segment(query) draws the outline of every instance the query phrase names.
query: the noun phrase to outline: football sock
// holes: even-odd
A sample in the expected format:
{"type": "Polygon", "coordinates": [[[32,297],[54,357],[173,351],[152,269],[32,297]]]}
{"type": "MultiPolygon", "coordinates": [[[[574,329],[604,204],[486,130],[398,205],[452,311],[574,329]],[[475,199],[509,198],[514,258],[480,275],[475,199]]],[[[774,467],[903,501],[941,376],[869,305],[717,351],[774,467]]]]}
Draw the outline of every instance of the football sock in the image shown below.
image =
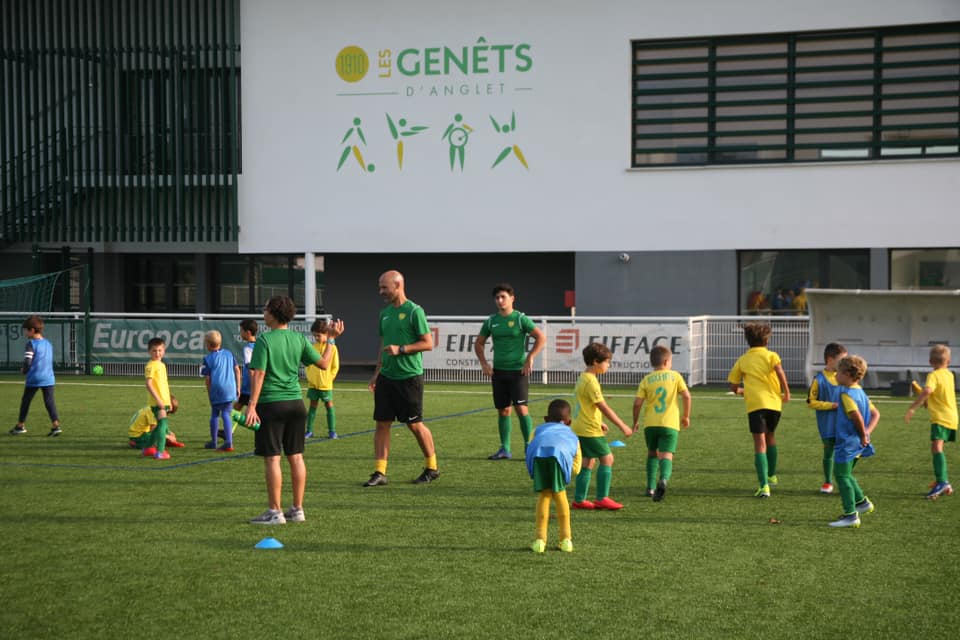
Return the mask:
{"type": "Polygon", "coordinates": [[[509,415],[505,416],[500,415],[498,418],[498,429],[501,445],[501,446],[505,451],[510,452],[511,450],[511,442],[510,438],[511,430],[511,418],[509,415]]]}
{"type": "Polygon", "coordinates": [[[522,434],[525,444],[530,441],[533,428],[533,421],[530,415],[519,415],[519,421],[522,434]]]}
{"type": "MultiPolygon", "coordinates": [[[[158,423],[153,432],[154,441],[152,444],[156,447],[158,452],[164,451],[166,447],[166,437],[169,430],[167,417],[166,418],[158,419],[158,423]]],[[[217,436],[214,433],[214,438],[217,436]]]]}
{"type": "Polygon", "coordinates": [[[222,416],[224,431],[224,448],[233,448],[232,439],[234,431],[233,432],[234,427],[228,409],[222,416]]]}
{"type": "Polygon", "coordinates": [[[424,458],[424,465],[427,469],[436,470],[438,469],[436,456],[435,454],[424,458]]]}
{"type": "Polygon", "coordinates": [[[945,483],[949,482],[947,472],[947,462],[945,454],[943,451],[933,454],[933,467],[936,479],[938,483],[945,483]]]}
{"type": "Polygon", "coordinates": [[[768,479],[768,459],[766,453],[755,453],[755,466],[760,488],[768,484],[767,477],[768,479]]]}
{"type": "Polygon", "coordinates": [[[538,494],[536,509],[536,538],[546,541],[547,537],[547,530],[552,492],[550,489],[543,489],[538,494]]]}
{"type": "Polygon", "coordinates": [[[218,432],[219,422],[218,415],[215,411],[209,421],[210,440],[213,444],[214,449],[217,445],[218,441],[218,432]]]}
{"type": "Polygon", "coordinates": [[[669,481],[672,474],[672,459],[664,458],[659,461],[660,473],[660,478],[665,481],[669,481]]]}
{"type": "Polygon", "coordinates": [[[336,414],[334,406],[326,407],[326,414],[327,420],[328,432],[332,433],[336,433],[336,414]]]}
{"type": "Polygon", "coordinates": [[[559,534],[560,540],[568,539],[572,538],[570,518],[570,510],[566,492],[562,491],[553,494],[552,498],[556,509],[559,529],[559,534]]]}
{"type": "Polygon", "coordinates": [[[828,484],[832,484],[834,461],[834,448],[831,446],[824,446],[823,460],[822,462],[824,477],[824,482],[828,484]]]}
{"type": "Polygon", "coordinates": [[[778,450],[777,445],[768,445],[766,454],[768,470],[768,476],[776,475],[777,470],[778,450]]]}
{"type": "Polygon", "coordinates": [[[575,502],[583,502],[586,498],[592,478],[592,470],[584,466],[581,470],[576,479],[575,492],[575,502]]]}
{"type": "Polygon", "coordinates": [[[375,462],[375,470],[386,476],[387,464],[387,459],[376,459],[375,462]]]}
{"type": "Polygon", "coordinates": [[[656,457],[648,457],[646,461],[646,488],[651,491],[655,488],[658,469],[658,461],[656,457]]]}
{"type": "Polygon", "coordinates": [[[612,479],[612,466],[601,465],[598,470],[597,477],[597,500],[601,500],[604,498],[609,496],[612,479]]]}
{"type": "Polygon", "coordinates": [[[317,411],[317,407],[310,406],[307,413],[306,432],[313,432],[313,427],[317,411]]]}

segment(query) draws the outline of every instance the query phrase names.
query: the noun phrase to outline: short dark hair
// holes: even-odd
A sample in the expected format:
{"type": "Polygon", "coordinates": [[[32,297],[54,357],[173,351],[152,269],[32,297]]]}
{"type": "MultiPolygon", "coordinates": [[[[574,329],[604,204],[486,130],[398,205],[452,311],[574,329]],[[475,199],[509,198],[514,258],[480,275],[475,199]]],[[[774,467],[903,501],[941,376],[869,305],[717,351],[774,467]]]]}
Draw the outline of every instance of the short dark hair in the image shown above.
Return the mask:
{"type": "Polygon", "coordinates": [[[499,292],[504,292],[511,296],[515,296],[515,292],[513,288],[510,284],[505,282],[501,282],[494,285],[491,295],[495,297],[499,292]]]}
{"type": "Polygon", "coordinates": [[[670,349],[661,345],[659,345],[652,348],[650,352],[650,362],[653,367],[660,367],[671,357],[672,353],[670,349]]]}
{"type": "Polygon", "coordinates": [[[268,311],[279,324],[287,324],[296,316],[296,306],[292,299],[287,296],[280,295],[271,297],[267,302],[264,309],[268,311]]]}
{"type": "Polygon", "coordinates": [[[831,342],[826,345],[824,349],[824,360],[827,360],[829,358],[835,358],[841,354],[847,352],[847,350],[841,343],[831,342]]]}
{"type": "Polygon", "coordinates": [[[558,423],[563,422],[564,418],[569,417],[571,410],[570,404],[565,399],[554,399],[548,406],[547,414],[544,418],[546,422],[553,422],[558,423]]]}
{"type": "Polygon", "coordinates": [[[746,324],[743,328],[746,341],[750,347],[762,347],[767,345],[771,331],[770,324],[754,322],[746,324]]]}
{"type": "Polygon", "coordinates": [[[162,337],[156,336],[158,337],[151,338],[148,343],[148,349],[152,349],[153,347],[161,345],[165,345],[165,339],[162,337]]]}
{"type": "Polygon", "coordinates": [[[31,315],[25,319],[22,325],[22,329],[31,329],[38,332],[42,333],[44,326],[44,322],[42,318],[38,315],[31,315]]]}
{"type": "Polygon", "coordinates": [[[320,333],[325,332],[328,326],[328,323],[326,319],[316,319],[311,326],[311,333],[320,333]]]}
{"type": "Polygon", "coordinates": [[[258,331],[258,324],[256,320],[249,318],[240,321],[239,325],[241,330],[245,330],[252,335],[256,335],[258,331]]]}
{"type": "Polygon", "coordinates": [[[602,343],[594,342],[587,345],[582,351],[584,362],[588,366],[611,359],[612,357],[612,353],[608,347],[602,343]]]}

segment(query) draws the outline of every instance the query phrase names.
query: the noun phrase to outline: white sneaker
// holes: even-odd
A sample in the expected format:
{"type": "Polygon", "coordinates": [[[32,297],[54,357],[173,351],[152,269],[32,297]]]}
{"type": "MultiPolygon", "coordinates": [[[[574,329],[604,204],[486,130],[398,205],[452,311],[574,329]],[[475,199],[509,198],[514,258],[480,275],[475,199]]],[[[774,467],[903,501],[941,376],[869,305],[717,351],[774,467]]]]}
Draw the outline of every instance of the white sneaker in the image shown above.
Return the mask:
{"type": "Polygon", "coordinates": [[[286,521],[295,522],[305,522],[305,515],[302,507],[295,507],[291,506],[283,515],[286,521]]]}
{"type": "Polygon", "coordinates": [[[858,513],[856,511],[851,514],[843,515],[837,520],[829,523],[829,527],[842,528],[846,527],[855,528],[859,528],[861,523],[858,513]]]}
{"type": "Polygon", "coordinates": [[[278,525],[285,524],[286,520],[283,513],[277,510],[268,509],[260,515],[250,520],[250,523],[254,524],[273,525],[278,525]]]}

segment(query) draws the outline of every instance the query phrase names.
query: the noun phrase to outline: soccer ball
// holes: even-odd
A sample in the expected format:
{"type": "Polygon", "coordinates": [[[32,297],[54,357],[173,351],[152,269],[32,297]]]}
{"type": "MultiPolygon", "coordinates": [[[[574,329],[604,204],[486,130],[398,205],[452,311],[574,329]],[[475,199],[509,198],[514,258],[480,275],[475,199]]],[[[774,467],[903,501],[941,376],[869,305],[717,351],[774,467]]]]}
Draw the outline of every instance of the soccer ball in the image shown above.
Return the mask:
{"type": "Polygon", "coordinates": [[[104,368],[100,365],[95,365],[92,369],[92,374],[96,376],[102,376],[104,373],[104,368]]]}

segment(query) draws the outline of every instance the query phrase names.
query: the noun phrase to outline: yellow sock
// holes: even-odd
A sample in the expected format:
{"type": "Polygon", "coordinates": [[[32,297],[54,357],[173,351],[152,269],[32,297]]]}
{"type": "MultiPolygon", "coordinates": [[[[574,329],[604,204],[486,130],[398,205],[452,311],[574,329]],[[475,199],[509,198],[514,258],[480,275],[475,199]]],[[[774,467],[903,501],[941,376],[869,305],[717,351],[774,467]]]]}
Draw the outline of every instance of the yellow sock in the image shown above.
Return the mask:
{"type": "Polygon", "coordinates": [[[380,460],[382,459],[377,459],[375,462],[375,470],[386,476],[387,464],[387,459],[380,460]]]}
{"type": "Polygon", "coordinates": [[[544,489],[538,493],[536,512],[536,538],[546,541],[552,491],[548,489],[544,489]]]}
{"type": "Polygon", "coordinates": [[[424,466],[428,469],[437,470],[438,468],[437,463],[436,456],[435,454],[425,458],[424,466]]]}
{"type": "Polygon", "coordinates": [[[570,510],[566,491],[552,494],[557,513],[560,540],[572,539],[572,534],[570,518],[570,510]]]}

